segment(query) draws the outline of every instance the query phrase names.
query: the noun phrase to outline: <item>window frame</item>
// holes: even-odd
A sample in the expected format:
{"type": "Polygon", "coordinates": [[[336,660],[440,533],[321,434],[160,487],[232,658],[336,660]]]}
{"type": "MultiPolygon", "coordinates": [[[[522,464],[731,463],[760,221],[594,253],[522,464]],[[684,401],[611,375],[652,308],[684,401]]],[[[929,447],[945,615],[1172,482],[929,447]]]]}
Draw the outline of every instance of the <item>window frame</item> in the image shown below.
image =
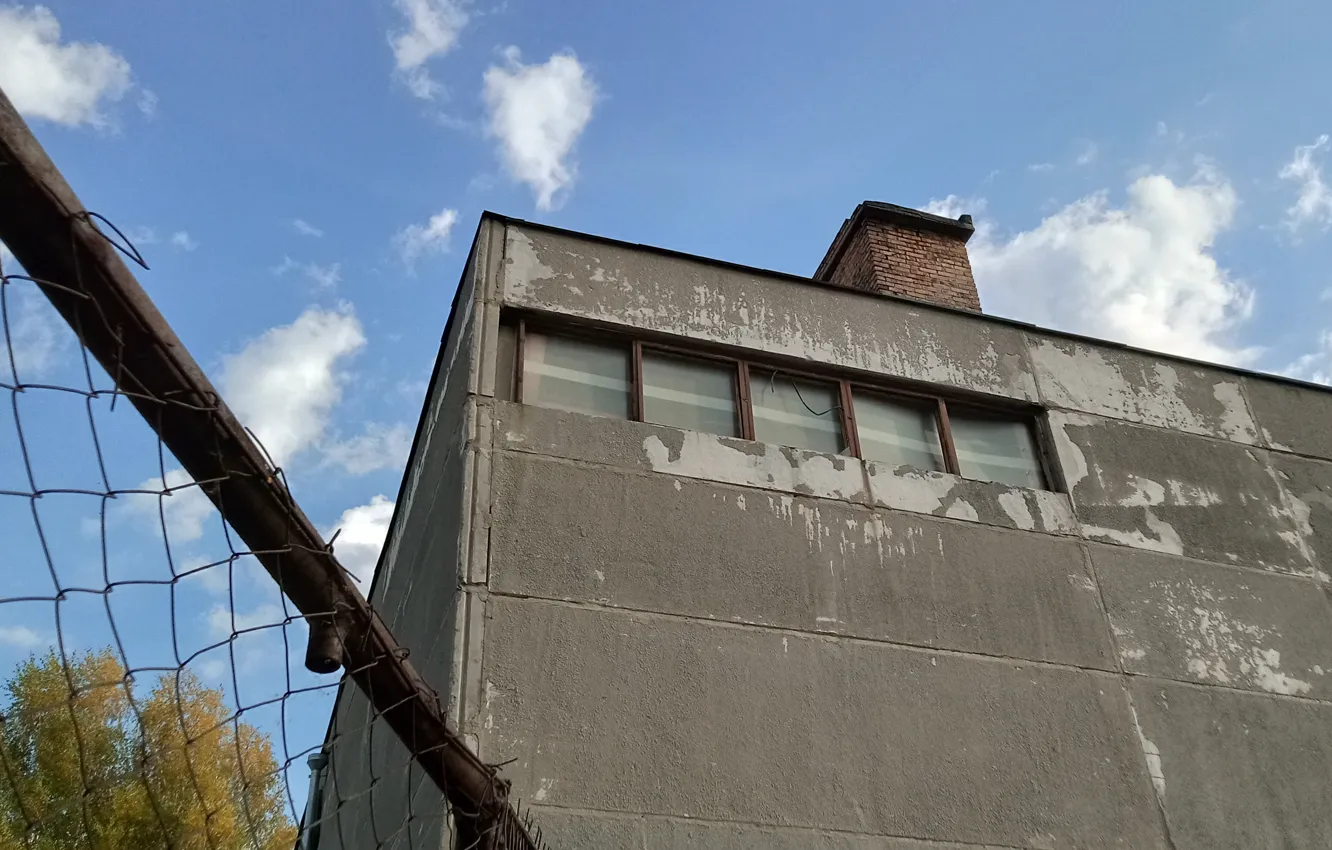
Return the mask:
{"type": "Polygon", "coordinates": [[[547,320],[520,314],[515,319],[503,316],[500,322],[516,324],[513,389],[515,403],[525,403],[523,395],[524,349],[528,330],[553,336],[562,336],[610,345],[623,344],[630,367],[630,421],[644,422],[642,363],[644,350],[685,359],[727,364],[735,369],[734,396],[742,440],[755,441],[750,367],[834,386],[840,411],[839,424],[850,455],[864,461],[855,409],[855,391],[917,407],[932,407],[947,473],[962,477],[948,409],[952,403],[956,412],[1020,423],[1028,429],[1036,447],[1036,458],[1043,489],[1066,493],[1066,486],[1050,453],[1050,435],[1039,405],[1016,400],[978,400],[959,392],[930,391],[891,379],[868,380],[843,368],[828,367],[824,372],[789,366],[776,359],[748,357],[719,350],[710,344],[683,345],[620,329],[604,329],[569,320],[547,320]]]}
{"type": "Polygon", "coordinates": [[[707,352],[701,352],[690,348],[649,341],[634,337],[631,341],[633,348],[632,372],[635,421],[651,424],[645,420],[644,385],[642,378],[643,351],[660,354],[677,359],[721,363],[731,366],[736,370],[733,382],[733,401],[736,405],[737,421],[740,427],[740,435],[719,435],[734,439],[753,440],[752,411],[749,401],[747,375],[743,361],[735,357],[707,352]]]}

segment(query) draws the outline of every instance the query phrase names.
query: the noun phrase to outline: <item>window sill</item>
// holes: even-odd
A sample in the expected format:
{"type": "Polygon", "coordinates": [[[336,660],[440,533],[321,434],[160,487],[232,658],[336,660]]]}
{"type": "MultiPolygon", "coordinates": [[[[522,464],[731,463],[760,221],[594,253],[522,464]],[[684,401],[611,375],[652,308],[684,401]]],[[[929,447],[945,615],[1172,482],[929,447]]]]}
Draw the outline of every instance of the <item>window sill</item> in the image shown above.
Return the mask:
{"type": "Polygon", "coordinates": [[[625,420],[596,417],[527,405],[496,401],[495,449],[537,454],[802,496],[827,499],[1050,534],[1073,535],[1078,531],[1067,495],[974,480],[942,472],[924,472],[905,467],[893,468],[880,463],[625,420]]]}

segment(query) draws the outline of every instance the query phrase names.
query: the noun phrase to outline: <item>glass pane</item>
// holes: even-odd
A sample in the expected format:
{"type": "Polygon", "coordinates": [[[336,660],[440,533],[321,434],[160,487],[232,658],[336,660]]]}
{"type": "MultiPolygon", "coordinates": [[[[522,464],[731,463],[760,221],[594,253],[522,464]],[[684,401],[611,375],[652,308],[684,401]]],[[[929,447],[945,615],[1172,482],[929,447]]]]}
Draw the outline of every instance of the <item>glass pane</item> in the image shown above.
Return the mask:
{"type": "Polygon", "coordinates": [[[740,436],[735,397],[736,367],[732,365],[685,359],[643,351],[642,363],[644,421],[726,436],[740,436]]]}
{"type": "Polygon", "coordinates": [[[841,416],[836,385],[813,382],[781,372],[753,369],[750,374],[750,392],[752,397],[755,437],[759,441],[829,453],[850,453],[841,430],[841,416]]]}
{"type": "Polygon", "coordinates": [[[972,416],[950,410],[949,420],[962,476],[969,478],[990,481],[1016,486],[1039,489],[1045,486],[1041,472],[1036,443],[1030,426],[1026,421],[972,416]]]}
{"type": "Polygon", "coordinates": [[[528,332],[525,336],[524,353],[523,403],[603,416],[629,419],[630,408],[629,377],[629,350],[627,346],[606,345],[567,337],[550,336],[528,332]]]}
{"type": "Polygon", "coordinates": [[[514,383],[516,371],[515,361],[517,330],[514,325],[500,325],[499,329],[495,381],[495,396],[497,400],[514,401],[514,383]]]}
{"type": "Polygon", "coordinates": [[[946,467],[937,428],[935,407],[898,401],[875,395],[864,395],[857,392],[854,397],[855,420],[863,457],[895,466],[907,466],[926,471],[944,471],[946,467]]]}

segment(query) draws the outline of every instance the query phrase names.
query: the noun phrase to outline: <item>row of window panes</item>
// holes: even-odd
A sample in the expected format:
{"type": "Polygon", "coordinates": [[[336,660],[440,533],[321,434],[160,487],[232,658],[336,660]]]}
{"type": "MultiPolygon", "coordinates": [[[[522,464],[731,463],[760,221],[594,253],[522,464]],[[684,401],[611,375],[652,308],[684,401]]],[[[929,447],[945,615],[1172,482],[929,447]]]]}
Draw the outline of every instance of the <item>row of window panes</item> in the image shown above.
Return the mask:
{"type": "MultiPolygon", "coordinates": [[[[835,454],[854,454],[847,423],[854,428],[861,458],[928,471],[948,471],[949,461],[938,423],[942,406],[936,399],[897,397],[855,387],[850,392],[852,411],[842,411],[842,383],[812,379],[758,366],[748,367],[749,406],[742,403],[736,362],[685,357],[644,346],[641,350],[641,411],[636,411],[632,346],[612,344],[567,336],[526,331],[522,336],[520,393],[501,387],[501,396],[520,396],[525,403],[594,415],[632,419],[732,437],[745,437],[744,415],[750,415],[753,440],[835,454]]],[[[1033,489],[1046,486],[1030,420],[953,407],[947,410],[958,475],[1033,489]]]]}

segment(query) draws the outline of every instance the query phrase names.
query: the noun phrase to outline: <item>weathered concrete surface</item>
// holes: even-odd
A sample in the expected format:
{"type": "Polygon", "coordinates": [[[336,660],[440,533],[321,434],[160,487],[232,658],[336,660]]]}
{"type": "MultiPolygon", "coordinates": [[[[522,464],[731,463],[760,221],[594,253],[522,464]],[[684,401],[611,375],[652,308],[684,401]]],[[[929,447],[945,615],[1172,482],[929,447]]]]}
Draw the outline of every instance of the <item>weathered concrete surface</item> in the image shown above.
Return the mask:
{"type": "Polygon", "coordinates": [[[485,661],[487,703],[481,754],[489,760],[509,760],[517,794],[550,805],[1019,846],[1164,847],[1159,818],[1124,694],[1111,676],[861,642],[492,595],[485,661]]]}
{"type": "Polygon", "coordinates": [[[1223,689],[1135,680],[1130,687],[1145,746],[1159,751],[1163,800],[1175,850],[1252,850],[1256,848],[1332,848],[1332,821],[1328,808],[1332,789],[1332,706],[1311,701],[1240,693],[1223,689]]]}
{"type": "Polygon", "coordinates": [[[1003,850],[994,846],[934,842],[899,837],[877,836],[794,828],[780,829],[749,824],[704,822],[691,819],[648,817],[599,812],[577,812],[534,805],[533,813],[552,846],[560,848],[633,848],[637,850],[674,850],[685,847],[698,847],[713,850],[1003,850]]]}
{"type": "Polygon", "coordinates": [[[1049,419],[1056,449],[1083,533],[1090,538],[1203,559],[1303,574],[1314,572],[1307,535],[1281,489],[1262,449],[1084,415],[1051,412],[1049,419]]]}
{"type": "MultiPolygon", "coordinates": [[[[1274,453],[1270,457],[1285,496],[1285,508],[1293,518],[1301,539],[1307,547],[1307,554],[1316,567],[1318,577],[1326,581],[1332,580],[1332,463],[1312,460],[1274,453]]],[[[1327,427],[1332,431],[1332,420],[1328,420],[1327,427]]]]}
{"type": "Polygon", "coordinates": [[[1307,579],[1188,561],[1179,558],[1112,546],[1092,546],[1091,555],[1112,624],[1121,661],[1126,670],[1180,680],[1206,682],[1266,692],[1327,698],[1332,695],[1332,611],[1318,586],[1307,579]]]}
{"type": "MultiPolygon", "coordinates": [[[[476,386],[480,323],[474,301],[477,271],[473,255],[465,269],[458,311],[441,351],[437,377],[424,409],[418,450],[409,463],[406,483],[385,548],[382,567],[373,589],[364,587],[372,605],[411,653],[411,663],[456,716],[455,659],[460,568],[465,561],[472,512],[471,493],[481,451],[477,441],[478,410],[468,391],[476,386]]],[[[326,811],[340,801],[341,808],[324,820],[319,839],[321,848],[440,847],[445,806],[435,786],[412,763],[412,755],[382,720],[374,720],[367,699],[351,684],[341,689],[335,709],[337,723],[325,793],[326,811]]]]}
{"type": "Polygon", "coordinates": [[[368,701],[357,688],[349,685],[341,689],[335,710],[335,737],[326,771],[318,850],[360,850],[366,848],[444,847],[446,805],[442,795],[418,767],[409,768],[413,756],[383,720],[375,719],[368,701]]]}
{"type": "Polygon", "coordinates": [[[1275,448],[1332,460],[1332,430],[1327,423],[1332,423],[1332,390],[1324,390],[1250,376],[1244,379],[1245,394],[1266,444],[1275,448]]]}
{"type": "Polygon", "coordinates": [[[407,493],[398,509],[402,517],[384,556],[385,577],[377,583],[370,600],[404,644],[411,647],[414,667],[441,693],[449,693],[453,677],[454,621],[461,565],[465,563],[467,530],[471,519],[469,494],[478,454],[469,444],[476,415],[476,406],[468,402],[465,381],[449,381],[430,410],[423,440],[425,451],[411,468],[407,493]]]}
{"type": "Polygon", "coordinates": [[[1031,358],[1042,400],[1051,406],[1252,444],[1258,442],[1257,430],[1243,395],[1240,378],[1216,369],[1208,369],[1131,351],[1058,338],[1029,335],[1031,358]]]}
{"type": "Polygon", "coordinates": [[[1068,496],[1054,492],[1013,487],[992,482],[971,480],[943,472],[924,472],[907,467],[892,468],[872,461],[865,464],[870,493],[875,504],[889,508],[996,525],[1002,527],[1056,534],[1076,534],[1079,530],[1068,496]]]}
{"type": "Polygon", "coordinates": [[[579,414],[496,401],[496,441],[500,448],[696,479],[865,504],[875,503],[884,507],[1011,528],[1069,535],[1080,531],[1067,495],[970,480],[943,473],[925,473],[906,467],[894,469],[872,462],[647,424],[579,414]]]}
{"type": "Polygon", "coordinates": [[[503,592],[604,603],[628,608],[833,633],[990,654],[1113,669],[1112,654],[1097,594],[1077,542],[849,506],[827,501],[766,494],[661,476],[644,476],[503,453],[496,457],[491,541],[492,588],[503,592]]]}
{"type": "Polygon", "coordinates": [[[1035,383],[1025,358],[1025,343],[1018,329],[974,317],[830,286],[750,272],[519,226],[507,229],[503,292],[507,304],[751,349],[758,352],[1026,400],[1036,400],[1035,383]]]}
{"type": "Polygon", "coordinates": [[[863,503],[868,501],[864,470],[857,458],[803,450],[661,426],[501,402],[496,405],[499,446],[510,449],[731,484],[863,503]]]}
{"type": "Polygon", "coordinates": [[[420,493],[422,516],[433,514],[438,499],[453,500],[451,511],[462,524],[465,479],[463,467],[465,447],[475,427],[474,409],[468,406],[469,395],[478,370],[474,364],[481,340],[478,306],[474,301],[476,291],[475,248],[462,277],[464,290],[458,297],[458,313],[451,318],[450,337],[443,342],[436,366],[437,374],[420,422],[420,441],[415,455],[409,459],[401,504],[396,509],[398,520],[391,528],[384,545],[385,554],[372,601],[383,613],[394,610],[403,601],[410,597],[413,584],[422,577],[412,568],[401,582],[394,580],[399,561],[413,565],[420,564],[420,553],[400,551],[412,534],[432,533],[413,517],[420,493]],[[446,472],[453,477],[448,482],[440,479],[446,472]]]}

